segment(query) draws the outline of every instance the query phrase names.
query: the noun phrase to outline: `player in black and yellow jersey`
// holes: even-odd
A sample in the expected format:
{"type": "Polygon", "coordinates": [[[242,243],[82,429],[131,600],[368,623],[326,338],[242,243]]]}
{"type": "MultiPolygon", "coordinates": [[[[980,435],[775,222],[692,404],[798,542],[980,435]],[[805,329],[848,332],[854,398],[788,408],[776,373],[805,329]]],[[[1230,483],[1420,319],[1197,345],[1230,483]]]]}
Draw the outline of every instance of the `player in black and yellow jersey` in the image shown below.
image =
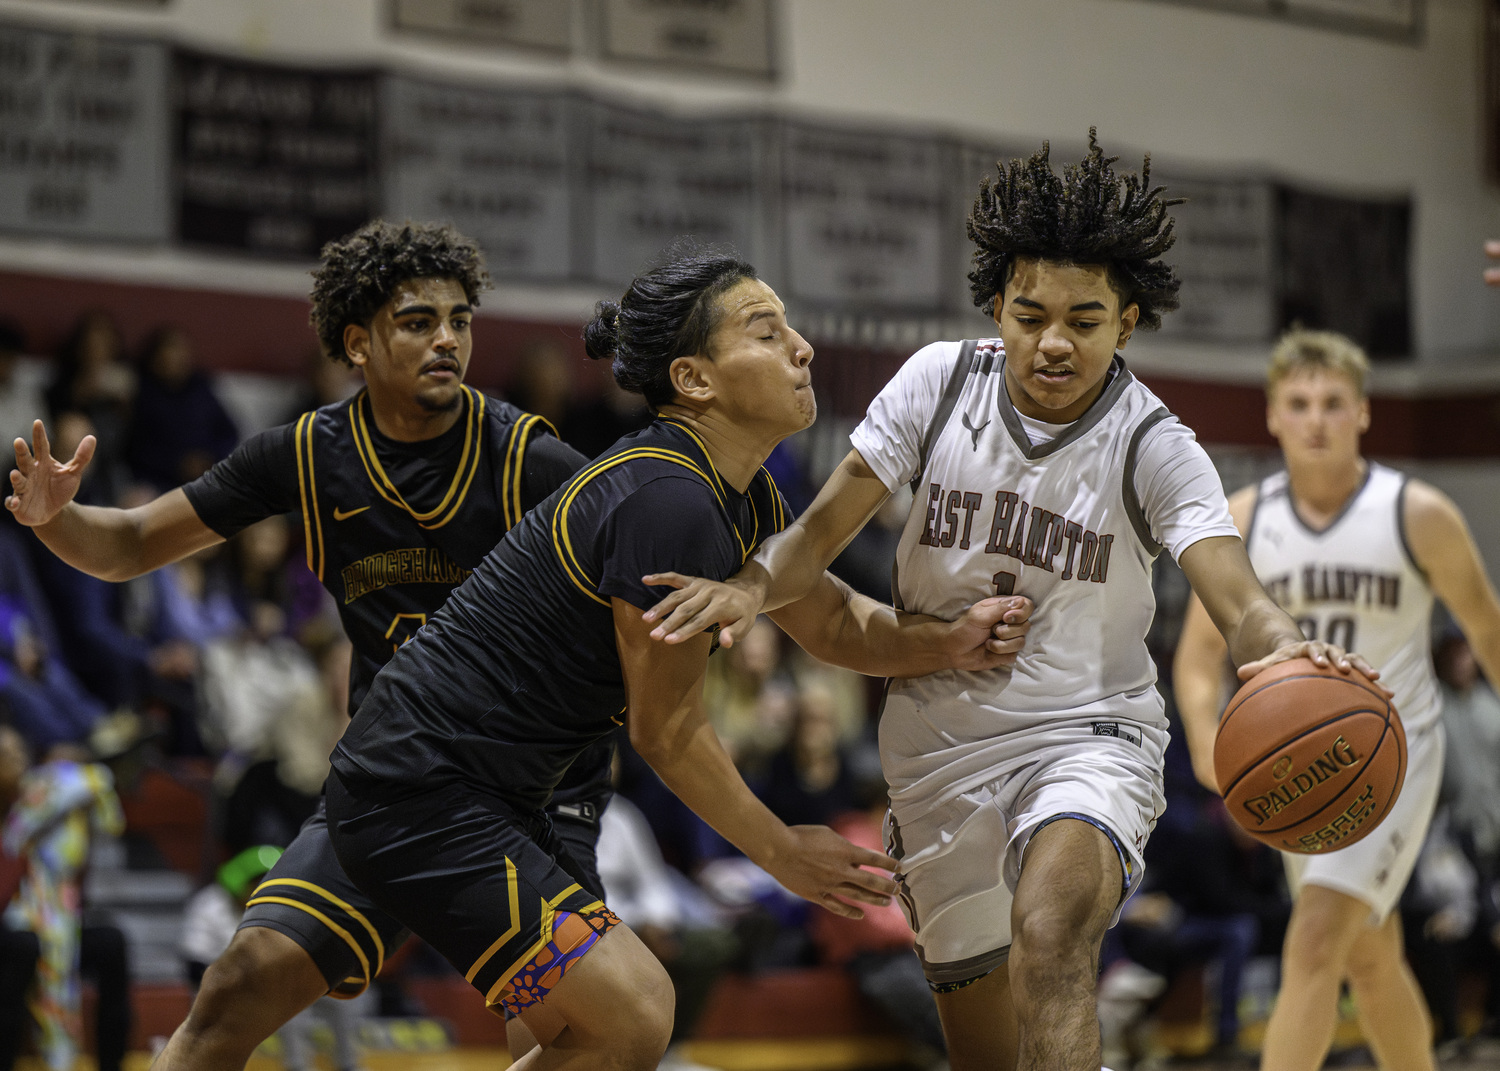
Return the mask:
{"type": "MultiPolygon", "coordinates": [[[[567,480],[585,460],[555,437],[545,421],[462,385],[471,352],[471,311],[487,281],[477,246],[446,228],[375,223],[326,248],[314,279],[312,320],[328,353],[363,370],[365,390],[252,438],[199,480],[130,511],[85,507],[71,501],[94,445],[87,438],[67,465],[52,459],[40,421],[34,427],[34,455],[20,439],[8,508],[62,558],[95,576],[119,581],[187,556],[271,515],[299,510],[303,519],[308,565],[332,594],[354,649],[350,686],[351,711],[358,707],[379,668],[420,628],[522,515],[567,480]]],[[[329,845],[321,807],[254,893],[233,944],[207,974],[192,1011],[159,1060],[160,1067],[242,1068],[257,1044],[318,997],[361,992],[402,937],[402,926],[373,906],[344,875],[329,845]]],[[[592,866],[598,815],[608,797],[609,746],[594,747],[551,803],[554,822],[588,885],[599,888],[592,866]]]]}
{"type": "MultiPolygon", "coordinates": [[[[786,322],[781,303],[749,266],[726,256],[684,255],[635,280],[619,305],[604,302],[587,335],[591,355],[614,357],[617,382],[643,394],[658,414],[653,425],[618,442],[523,519],[420,633],[381,672],[334,754],[327,802],[332,841],[349,874],[374,901],[440,951],[498,1009],[514,1011],[543,1044],[514,1066],[655,1068],[668,1040],[673,992],[662,966],[588,885],[553,833],[542,806],[577,757],[623,722],[636,749],[680,798],[789,889],[840,914],[859,918],[858,904],[887,902],[895,885],[862,865],[895,869],[894,860],[850,844],[825,827],[783,825],[749,792],[703,715],[702,682],[711,635],[673,647],[653,642],[641,612],[660,597],[642,578],[661,569],[725,578],[787,521],[786,507],[761,463],[778,441],[812,423],[816,408],[808,371],[813,350],[786,322]]],[[[809,653],[864,672],[901,675],[1003,664],[1014,657],[1025,632],[1023,599],[985,599],[955,624],[895,613],[827,577],[815,593],[772,615],[809,653]]]]}

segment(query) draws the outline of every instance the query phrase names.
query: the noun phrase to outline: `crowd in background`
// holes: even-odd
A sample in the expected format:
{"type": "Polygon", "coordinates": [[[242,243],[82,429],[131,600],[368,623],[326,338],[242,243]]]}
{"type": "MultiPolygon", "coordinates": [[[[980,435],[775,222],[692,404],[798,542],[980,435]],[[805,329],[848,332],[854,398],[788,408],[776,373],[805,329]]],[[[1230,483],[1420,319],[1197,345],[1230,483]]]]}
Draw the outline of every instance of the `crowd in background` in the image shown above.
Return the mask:
{"type": "MultiPolygon", "coordinates": [[[[54,1067],[67,1067],[77,1045],[80,972],[98,987],[100,1069],[114,1071],[124,1050],[128,950],[119,930],[85,914],[81,878],[91,836],[119,834],[131,769],[189,763],[212,770],[212,860],[236,860],[255,849],[287,845],[315,806],[331,748],[346,722],[349,649],[328,596],[306,567],[294,518],[271,518],[192,558],[117,585],[66,566],[6,515],[0,519],[0,807],[5,855],[28,863],[0,870],[0,1071],[14,1058],[24,993],[44,1026],[35,1044],[54,1067]]],[[[696,817],[667,790],[621,735],[615,801],[605,812],[598,855],[609,904],[664,961],[678,989],[678,1038],[690,1033],[718,974],[821,963],[840,967],[919,1051],[939,1055],[942,1037],[903,915],[895,904],[854,923],[793,898],[696,817]]],[[[1148,875],[1104,947],[1100,1017],[1120,1067],[1175,979],[1206,977],[1218,1048],[1233,1054],[1243,1014],[1257,999],[1251,964],[1275,960],[1290,910],[1279,858],[1240,833],[1218,798],[1195,782],[1180,733],[1174,732],[1165,783],[1169,805],[1147,847],[1148,875]]],[[[26,340],[0,323],[0,435],[30,437],[32,418],[46,419],[54,453],[67,458],[87,434],[98,440],[80,503],[130,506],[197,477],[232,450],[242,435],[182,331],[164,326],[133,355],[107,313],[91,312],[49,362],[20,361],[26,340]]],[[[1461,636],[1448,631],[1436,647],[1450,750],[1440,815],[1402,906],[1409,952],[1444,1043],[1500,1025],[1500,743],[1500,700],[1480,676],[1461,636]]],[[[868,848],[880,847],[885,797],[874,737],[880,683],[813,662],[764,618],[745,640],[711,659],[704,693],[710,717],[749,784],[787,824],[823,823],[868,848]]],[[[577,400],[565,357],[541,347],[520,360],[509,400],[552,421],[563,437],[591,457],[647,418],[637,399],[615,391],[577,400]]],[[[890,567],[904,512],[897,505],[848,549],[836,568],[857,589],[888,600],[890,567]]],[[[1159,623],[1151,638],[1170,712],[1170,665],[1185,584],[1169,565],[1161,571],[1159,623]]],[[[286,418],[349,394],[359,381],[341,365],[318,360],[286,418]]],[[[794,510],[806,505],[817,478],[784,446],[769,461],[794,510]]],[[[223,872],[207,909],[235,917],[223,872]]]]}

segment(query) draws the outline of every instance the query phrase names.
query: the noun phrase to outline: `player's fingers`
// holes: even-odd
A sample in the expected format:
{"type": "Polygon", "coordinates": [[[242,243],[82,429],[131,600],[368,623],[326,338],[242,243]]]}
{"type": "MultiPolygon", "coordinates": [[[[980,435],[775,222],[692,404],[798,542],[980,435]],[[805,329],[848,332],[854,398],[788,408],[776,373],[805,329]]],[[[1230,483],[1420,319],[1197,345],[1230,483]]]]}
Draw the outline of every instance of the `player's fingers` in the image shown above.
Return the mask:
{"type": "Polygon", "coordinates": [[[1500,239],[1487,239],[1484,244],[1486,254],[1491,257],[1500,258],[1500,239]]]}
{"type": "Polygon", "coordinates": [[[820,897],[819,902],[824,908],[836,915],[853,920],[860,920],[864,918],[864,912],[858,908],[846,903],[829,893],[825,893],[820,897]]]}
{"type": "Polygon", "coordinates": [[[1023,596],[1011,596],[1010,600],[1012,605],[1006,612],[1003,619],[1012,624],[1022,624],[1028,621],[1034,611],[1034,604],[1030,598],[1023,596]]]}
{"type": "Polygon", "coordinates": [[[677,589],[669,593],[645,612],[642,617],[648,621],[655,620],[668,613],[685,599],[689,597],[690,593],[682,589],[688,580],[675,573],[664,573],[662,574],[649,574],[642,577],[642,582],[648,586],[671,586],[677,589]]]}
{"type": "Polygon", "coordinates": [[[32,452],[37,462],[42,463],[51,460],[50,443],[42,421],[38,419],[33,421],[32,436],[32,452]]]}
{"type": "Polygon", "coordinates": [[[97,445],[97,438],[92,435],[86,435],[80,442],[71,461],[69,462],[69,466],[76,469],[80,469],[86,466],[94,455],[97,445]]]}
{"type": "Polygon", "coordinates": [[[1484,280],[1488,285],[1495,286],[1500,286],[1500,268],[1487,268],[1484,272],[1484,280]]]}
{"type": "Polygon", "coordinates": [[[890,903],[895,892],[888,894],[876,892],[854,885],[846,883],[836,889],[836,895],[842,900],[879,907],[884,907],[890,903]]]}
{"type": "Polygon", "coordinates": [[[33,462],[30,449],[26,442],[23,438],[18,437],[13,440],[13,448],[17,461],[18,466],[29,471],[29,467],[33,462]]]}

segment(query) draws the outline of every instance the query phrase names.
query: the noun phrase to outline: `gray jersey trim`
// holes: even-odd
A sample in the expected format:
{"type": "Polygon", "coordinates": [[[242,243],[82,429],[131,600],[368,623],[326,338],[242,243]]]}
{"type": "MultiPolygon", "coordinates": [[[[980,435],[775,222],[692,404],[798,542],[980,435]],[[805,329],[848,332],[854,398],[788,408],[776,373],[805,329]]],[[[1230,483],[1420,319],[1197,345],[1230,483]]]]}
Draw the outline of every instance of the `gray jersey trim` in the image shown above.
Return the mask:
{"type": "Polygon", "coordinates": [[[940,435],[948,421],[969,375],[974,369],[978,339],[962,341],[958,356],[919,448],[918,463],[910,485],[913,494],[917,494],[926,472],[932,446],[940,435]]]}
{"type": "Polygon", "coordinates": [[[1296,501],[1288,473],[1286,483],[1286,492],[1289,510],[1295,522],[1309,534],[1315,537],[1322,538],[1334,529],[1346,516],[1369,485],[1375,467],[1374,463],[1367,461],[1364,474],[1358,485],[1348,497],[1336,515],[1321,529],[1315,528],[1304,519],[1297,508],[1296,501]]]}
{"type": "Polygon", "coordinates": [[[1110,370],[1111,378],[1100,395],[1085,413],[1061,434],[1046,443],[1034,446],[1025,430],[1003,382],[997,406],[1002,420],[1016,447],[1027,460],[1036,460],[1051,455],[1085,435],[1105,417],[1133,380],[1121,356],[1117,352],[1113,358],[1110,370]]]}
{"type": "Polygon", "coordinates": [[[923,971],[930,984],[945,984],[969,982],[989,974],[1007,962],[1010,952],[1010,944],[1001,948],[962,960],[936,963],[927,960],[918,946],[917,950],[923,971]]]}
{"type": "Polygon", "coordinates": [[[1122,484],[1122,494],[1125,511],[1141,543],[1154,559],[1164,550],[1164,546],[1154,539],[1148,521],[1143,512],[1135,482],[1135,474],[1139,448],[1145,433],[1158,424],[1173,417],[1165,407],[1159,407],[1147,415],[1137,426],[1132,435],[1125,455],[1122,484]]]}
{"type": "Polygon", "coordinates": [[[1411,477],[1403,473],[1401,485],[1396,496],[1396,525],[1400,543],[1405,554],[1414,571],[1426,581],[1428,581],[1427,573],[1418,562],[1409,541],[1405,515],[1405,503],[1406,493],[1411,481],[1411,477]]]}

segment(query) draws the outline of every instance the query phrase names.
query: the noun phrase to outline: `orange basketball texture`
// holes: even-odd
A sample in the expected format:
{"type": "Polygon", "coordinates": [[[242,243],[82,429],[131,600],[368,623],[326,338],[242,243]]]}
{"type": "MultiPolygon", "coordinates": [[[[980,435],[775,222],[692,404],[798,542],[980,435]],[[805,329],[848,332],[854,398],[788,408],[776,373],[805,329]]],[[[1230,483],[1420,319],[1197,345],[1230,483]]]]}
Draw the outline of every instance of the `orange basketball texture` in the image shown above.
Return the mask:
{"type": "Polygon", "coordinates": [[[1214,748],[1215,772],[1228,810],[1240,826],[1253,837],[1279,850],[1317,854],[1349,846],[1372,832],[1389,811],[1401,790],[1407,763],[1406,738],[1397,712],[1375,685],[1356,671],[1345,675],[1333,668],[1321,668],[1307,658],[1278,663],[1246,682],[1233,697],[1221,722],[1214,748]]]}

